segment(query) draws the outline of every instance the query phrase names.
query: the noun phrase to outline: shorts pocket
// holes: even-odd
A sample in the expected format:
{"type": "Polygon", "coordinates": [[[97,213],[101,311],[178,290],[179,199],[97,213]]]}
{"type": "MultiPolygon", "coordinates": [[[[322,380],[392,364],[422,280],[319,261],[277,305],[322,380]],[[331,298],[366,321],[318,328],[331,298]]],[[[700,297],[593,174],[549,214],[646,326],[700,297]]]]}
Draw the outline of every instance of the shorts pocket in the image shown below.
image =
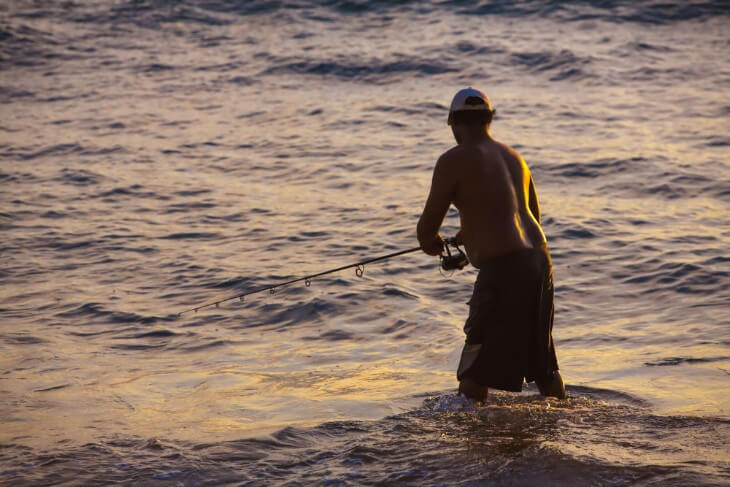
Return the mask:
{"type": "Polygon", "coordinates": [[[496,311],[497,297],[494,289],[480,289],[475,291],[471,298],[468,302],[469,306],[469,313],[464,326],[464,331],[466,335],[466,343],[483,343],[483,338],[485,335],[485,329],[489,324],[489,317],[493,315],[496,311]]]}

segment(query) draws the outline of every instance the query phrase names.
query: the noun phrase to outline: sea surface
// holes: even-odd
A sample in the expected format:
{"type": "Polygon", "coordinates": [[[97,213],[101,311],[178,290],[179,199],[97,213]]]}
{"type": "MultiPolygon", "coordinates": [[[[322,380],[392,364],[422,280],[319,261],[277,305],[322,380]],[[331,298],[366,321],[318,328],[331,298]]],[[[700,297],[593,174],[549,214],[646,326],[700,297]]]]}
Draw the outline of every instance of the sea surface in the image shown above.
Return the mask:
{"type": "MultiPolygon", "coordinates": [[[[116,0],[62,1],[7,0],[0,10],[0,485],[346,485],[649,486],[730,485],[730,6],[727,1],[529,0],[329,1],[116,0]],[[492,391],[485,406],[457,397],[455,371],[464,337],[462,328],[476,269],[441,275],[437,259],[418,252],[366,266],[361,278],[351,269],[182,316],[186,309],[278,282],[416,246],[415,231],[437,157],[455,143],[445,119],[452,94],[470,84],[487,92],[497,110],[491,135],[519,150],[534,173],[556,277],[555,344],[569,399],[543,399],[531,384],[520,394],[492,391]]],[[[441,231],[446,237],[458,231],[458,214],[452,208],[441,231]]]]}

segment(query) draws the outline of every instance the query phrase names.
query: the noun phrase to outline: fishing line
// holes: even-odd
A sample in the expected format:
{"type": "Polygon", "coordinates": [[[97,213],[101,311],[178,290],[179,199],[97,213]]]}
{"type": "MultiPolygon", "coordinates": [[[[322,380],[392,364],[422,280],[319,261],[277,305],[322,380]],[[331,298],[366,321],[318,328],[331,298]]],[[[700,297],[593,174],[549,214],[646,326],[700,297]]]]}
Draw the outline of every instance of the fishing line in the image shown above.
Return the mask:
{"type": "MultiPolygon", "coordinates": [[[[393,258],[402,255],[422,250],[420,246],[384,255],[367,259],[351,264],[309,275],[293,279],[280,283],[263,287],[247,292],[191,308],[178,313],[178,316],[188,313],[215,306],[238,299],[243,302],[245,297],[267,291],[273,295],[276,291],[279,288],[303,281],[306,287],[310,287],[312,279],[355,267],[355,273],[357,277],[362,277],[365,270],[365,265],[393,258]]],[[[447,238],[444,241],[447,254],[440,256],[440,262],[442,270],[452,271],[456,269],[462,269],[468,262],[466,257],[459,247],[455,238],[447,238]],[[449,248],[450,246],[454,247],[458,253],[452,254],[449,248]]]]}

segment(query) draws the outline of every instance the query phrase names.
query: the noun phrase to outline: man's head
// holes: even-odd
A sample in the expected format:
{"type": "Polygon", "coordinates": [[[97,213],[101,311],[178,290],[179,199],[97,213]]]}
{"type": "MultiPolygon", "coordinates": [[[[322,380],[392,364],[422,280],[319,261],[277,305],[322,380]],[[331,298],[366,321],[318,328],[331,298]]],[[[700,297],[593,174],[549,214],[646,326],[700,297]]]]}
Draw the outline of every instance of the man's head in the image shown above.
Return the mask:
{"type": "Polygon", "coordinates": [[[452,101],[450,108],[448,119],[448,123],[451,127],[458,144],[462,142],[461,141],[467,133],[487,133],[495,112],[486,94],[476,89],[470,87],[461,90],[457,92],[452,101]]]}

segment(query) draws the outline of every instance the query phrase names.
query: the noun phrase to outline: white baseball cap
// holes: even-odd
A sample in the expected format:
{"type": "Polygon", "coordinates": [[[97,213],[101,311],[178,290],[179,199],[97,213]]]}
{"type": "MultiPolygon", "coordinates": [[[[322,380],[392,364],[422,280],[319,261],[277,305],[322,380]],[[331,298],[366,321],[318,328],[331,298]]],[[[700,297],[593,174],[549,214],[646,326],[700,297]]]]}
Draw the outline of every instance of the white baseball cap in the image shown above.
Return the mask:
{"type": "Polygon", "coordinates": [[[493,111],[493,109],[489,99],[486,94],[479,90],[472,87],[468,87],[457,92],[453,99],[450,107],[448,124],[451,125],[451,113],[458,111],[493,111]],[[483,102],[473,103],[474,100],[470,100],[470,98],[477,98],[483,102]],[[467,103],[468,99],[472,103],[467,103]]]}

